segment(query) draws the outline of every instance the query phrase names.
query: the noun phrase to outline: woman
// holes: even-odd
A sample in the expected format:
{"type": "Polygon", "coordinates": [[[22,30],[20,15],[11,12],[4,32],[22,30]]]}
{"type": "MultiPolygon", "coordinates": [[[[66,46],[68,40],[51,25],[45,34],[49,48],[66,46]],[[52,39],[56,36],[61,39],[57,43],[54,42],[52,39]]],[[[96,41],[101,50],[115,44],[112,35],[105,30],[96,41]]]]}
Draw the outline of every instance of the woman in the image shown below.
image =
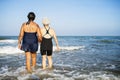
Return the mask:
{"type": "Polygon", "coordinates": [[[23,50],[24,52],[25,50],[26,60],[26,67],[27,71],[31,73],[32,72],[31,68],[33,68],[36,66],[36,52],[38,49],[38,41],[41,41],[42,40],[41,36],[41,32],[39,27],[38,24],[37,24],[34,22],[33,22],[35,18],[35,14],[32,12],[30,12],[27,17],[28,17],[28,22],[24,23],[23,24],[21,27],[21,28],[18,40],[18,48],[23,50]],[[31,66],[31,62],[30,64],[31,59],[32,57],[32,67],[31,66]],[[22,44],[21,46],[21,42],[22,40],[22,44]]]}
{"type": "Polygon", "coordinates": [[[57,48],[58,51],[59,49],[59,47],[57,38],[55,32],[51,27],[50,29],[49,23],[50,23],[48,19],[49,18],[43,18],[43,21],[42,22],[44,27],[42,28],[41,29],[42,36],[42,40],[40,49],[42,57],[42,65],[43,69],[46,69],[46,57],[47,55],[49,66],[47,67],[51,69],[53,64],[52,63],[52,53],[53,49],[52,38],[54,38],[57,48]]]}

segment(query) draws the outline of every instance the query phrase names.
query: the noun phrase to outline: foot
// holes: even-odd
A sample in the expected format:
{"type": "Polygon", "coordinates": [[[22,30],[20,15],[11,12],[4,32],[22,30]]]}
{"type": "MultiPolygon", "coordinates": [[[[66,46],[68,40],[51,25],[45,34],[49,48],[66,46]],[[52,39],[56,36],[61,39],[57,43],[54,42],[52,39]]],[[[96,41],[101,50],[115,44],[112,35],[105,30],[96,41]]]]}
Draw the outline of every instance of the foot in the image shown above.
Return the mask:
{"type": "Polygon", "coordinates": [[[54,69],[53,65],[52,67],[48,67],[49,70],[53,70],[54,69]]]}
{"type": "Polygon", "coordinates": [[[27,70],[27,73],[32,74],[32,70],[27,70]]]}
{"type": "Polygon", "coordinates": [[[46,68],[46,66],[42,66],[42,69],[45,70],[46,68]]]}
{"type": "Polygon", "coordinates": [[[46,68],[41,68],[44,70],[46,70],[46,68]]]}
{"type": "Polygon", "coordinates": [[[35,67],[31,67],[33,72],[34,71],[35,71],[36,68],[35,67]]]}

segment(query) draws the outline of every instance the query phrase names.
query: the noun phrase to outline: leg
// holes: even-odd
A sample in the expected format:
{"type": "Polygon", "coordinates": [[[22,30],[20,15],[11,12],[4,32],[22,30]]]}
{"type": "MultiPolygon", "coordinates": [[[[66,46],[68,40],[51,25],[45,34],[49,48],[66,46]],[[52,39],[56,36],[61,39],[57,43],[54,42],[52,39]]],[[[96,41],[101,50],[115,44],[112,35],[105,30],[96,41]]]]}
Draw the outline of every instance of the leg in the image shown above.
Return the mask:
{"type": "Polygon", "coordinates": [[[32,53],[32,67],[35,67],[36,65],[36,53],[32,53]]]}
{"type": "Polygon", "coordinates": [[[46,55],[42,55],[42,65],[43,69],[46,69],[46,55]]]}
{"type": "Polygon", "coordinates": [[[30,61],[31,63],[30,59],[31,61],[31,53],[29,52],[24,53],[26,54],[26,68],[28,72],[31,72],[31,66],[30,61]]]}
{"type": "Polygon", "coordinates": [[[49,65],[49,69],[50,67],[51,69],[53,64],[52,63],[52,56],[47,56],[49,65]]]}
{"type": "Polygon", "coordinates": [[[47,52],[47,56],[48,60],[49,68],[52,68],[53,67],[52,58],[52,50],[48,50],[47,52]]]}

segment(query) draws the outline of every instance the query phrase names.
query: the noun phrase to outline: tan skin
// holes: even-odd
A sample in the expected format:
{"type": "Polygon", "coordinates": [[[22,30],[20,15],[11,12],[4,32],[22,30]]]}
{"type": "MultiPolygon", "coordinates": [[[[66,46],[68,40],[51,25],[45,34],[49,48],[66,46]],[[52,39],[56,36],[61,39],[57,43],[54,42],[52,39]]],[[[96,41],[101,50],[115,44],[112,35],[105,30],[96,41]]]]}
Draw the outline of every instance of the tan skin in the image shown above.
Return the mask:
{"type": "MultiPolygon", "coordinates": [[[[50,38],[52,36],[54,39],[55,40],[56,46],[58,48],[56,49],[58,51],[60,50],[59,45],[58,45],[58,40],[57,40],[56,33],[55,32],[54,29],[51,28],[49,29],[49,24],[44,24],[44,27],[43,28],[41,28],[41,32],[43,37],[44,36],[45,38],[50,38]],[[48,34],[44,36],[44,34],[46,34],[46,29],[48,30],[49,29],[49,34],[48,34]],[[45,29],[45,28],[47,28],[45,29]],[[49,34],[51,34],[49,35],[49,34]],[[50,35],[52,35],[50,36],[50,35]]],[[[43,69],[46,69],[46,55],[42,55],[42,66],[43,66],[43,69]]],[[[52,56],[47,56],[49,65],[48,68],[52,68],[53,63],[52,63],[52,56]]]]}
{"type": "MultiPolygon", "coordinates": [[[[42,40],[41,31],[38,25],[39,24],[34,23],[36,22],[30,21],[30,24],[28,25],[25,24],[27,23],[23,23],[23,26],[22,24],[21,28],[18,40],[18,48],[21,49],[21,42],[23,38],[24,34],[24,32],[30,32],[28,33],[37,32],[38,40],[40,43],[42,40]]],[[[31,69],[31,67],[34,67],[36,66],[36,52],[34,53],[29,52],[25,52],[26,58],[26,68],[28,72],[29,72],[33,71],[31,69]],[[32,66],[31,65],[30,60],[32,60],[32,66]]]]}

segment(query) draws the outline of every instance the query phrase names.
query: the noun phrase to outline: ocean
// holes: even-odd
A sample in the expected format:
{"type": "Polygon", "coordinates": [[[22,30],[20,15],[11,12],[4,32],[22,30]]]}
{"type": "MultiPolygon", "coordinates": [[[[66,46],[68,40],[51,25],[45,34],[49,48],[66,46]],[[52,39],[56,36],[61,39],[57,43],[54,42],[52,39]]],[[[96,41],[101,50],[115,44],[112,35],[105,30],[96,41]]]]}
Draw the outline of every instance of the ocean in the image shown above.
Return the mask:
{"type": "Polygon", "coordinates": [[[53,70],[42,70],[41,65],[41,58],[40,49],[38,49],[37,54],[37,69],[31,74],[26,73],[25,66],[25,55],[23,51],[22,51],[17,48],[17,44],[18,40],[17,41],[17,36],[0,36],[0,80],[120,80],[120,36],[58,36],[58,40],[59,44],[61,50],[59,52],[55,50],[55,43],[52,44],[54,44],[53,53],[53,63],[54,67],[53,70]]]}

